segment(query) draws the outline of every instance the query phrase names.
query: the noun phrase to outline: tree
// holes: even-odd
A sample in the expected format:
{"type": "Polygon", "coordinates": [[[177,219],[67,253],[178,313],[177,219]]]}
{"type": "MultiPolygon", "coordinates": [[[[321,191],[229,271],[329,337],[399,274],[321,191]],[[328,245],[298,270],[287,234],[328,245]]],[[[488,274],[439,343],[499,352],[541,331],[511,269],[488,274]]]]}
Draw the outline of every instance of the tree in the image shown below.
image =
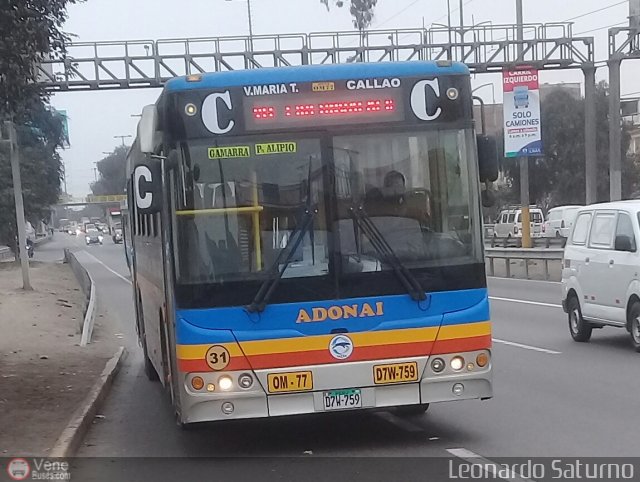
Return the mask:
{"type": "Polygon", "coordinates": [[[38,98],[44,98],[44,93],[37,83],[38,76],[35,66],[44,56],[60,57],[64,52],[64,46],[69,37],[61,29],[66,17],[66,7],[82,0],[3,0],[0,10],[0,117],[6,118],[9,114],[17,116],[17,120],[28,112],[28,101],[38,98]]]}
{"type": "MultiPolygon", "coordinates": [[[[18,126],[17,130],[19,149],[25,216],[33,224],[48,218],[49,206],[56,203],[59,197],[62,168],[60,157],[57,151],[63,140],[63,126],[60,116],[40,103],[33,106],[29,111],[32,120],[27,124],[18,126]]],[[[4,150],[0,151],[0,244],[7,244],[15,250],[15,240],[17,232],[12,176],[8,149],[6,144],[4,150]]]]}
{"type": "MultiPolygon", "coordinates": [[[[374,9],[378,0],[351,0],[350,5],[350,12],[353,18],[353,24],[361,33],[368,28],[373,20],[374,16],[374,9]]],[[[344,0],[334,0],[334,4],[338,7],[344,7],[344,0]]],[[[326,6],[328,11],[330,8],[330,0],[319,0],[326,6]]]]}
{"type": "MultiPolygon", "coordinates": [[[[568,204],[585,204],[585,172],[584,99],[579,99],[560,88],[548,94],[541,106],[542,138],[545,157],[530,159],[529,166],[530,200],[544,208],[568,204]]],[[[601,202],[609,199],[609,136],[608,113],[608,85],[602,81],[596,87],[597,177],[597,200],[601,202]]],[[[628,197],[637,191],[639,178],[639,159],[627,154],[630,138],[626,125],[623,131],[623,196],[628,197]]],[[[505,159],[503,163],[510,188],[505,200],[519,202],[520,176],[519,163],[514,159],[505,159]]]]}
{"type": "MultiPolygon", "coordinates": [[[[0,5],[0,121],[13,120],[17,126],[20,155],[26,218],[35,222],[46,216],[50,204],[56,202],[60,192],[61,164],[57,149],[62,144],[62,124],[60,116],[46,106],[47,95],[39,85],[36,64],[46,56],[58,57],[64,54],[64,44],[68,37],[61,29],[66,16],[66,6],[83,0],[4,0],[0,5]]],[[[15,249],[15,239],[17,233],[10,162],[7,149],[0,152],[0,244],[7,244],[15,249]]]]}
{"type": "Polygon", "coordinates": [[[90,186],[94,195],[105,195],[124,194],[126,185],[126,159],[128,151],[128,147],[124,146],[117,146],[111,154],[99,161],[97,165],[100,176],[99,180],[90,186]]]}

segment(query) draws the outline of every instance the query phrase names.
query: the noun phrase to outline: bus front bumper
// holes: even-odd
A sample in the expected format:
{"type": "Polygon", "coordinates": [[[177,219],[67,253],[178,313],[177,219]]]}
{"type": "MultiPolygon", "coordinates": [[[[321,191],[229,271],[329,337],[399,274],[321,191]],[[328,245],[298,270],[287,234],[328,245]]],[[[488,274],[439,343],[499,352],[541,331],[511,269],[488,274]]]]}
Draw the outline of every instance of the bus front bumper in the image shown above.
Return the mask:
{"type": "MultiPolygon", "coordinates": [[[[251,373],[255,381],[250,389],[234,389],[228,392],[196,392],[191,385],[192,377],[202,377],[205,387],[226,376],[237,382],[240,376],[248,372],[202,373],[190,373],[182,376],[181,417],[182,423],[190,423],[236,419],[257,418],[331,412],[325,405],[325,394],[338,390],[356,390],[361,398],[360,406],[346,410],[379,409],[457,400],[486,399],[492,398],[492,370],[491,363],[481,369],[468,370],[466,366],[458,373],[448,368],[437,374],[431,369],[428,357],[415,357],[410,359],[400,359],[371,362],[359,362],[266,370],[251,373]],[[418,382],[374,385],[371,374],[375,365],[405,363],[417,362],[420,375],[418,382]],[[267,394],[267,378],[269,374],[293,372],[312,372],[314,389],[302,392],[267,394]]],[[[473,359],[481,352],[491,354],[488,350],[461,354],[468,360],[473,359]]],[[[453,355],[437,355],[448,362],[453,355]]]]}

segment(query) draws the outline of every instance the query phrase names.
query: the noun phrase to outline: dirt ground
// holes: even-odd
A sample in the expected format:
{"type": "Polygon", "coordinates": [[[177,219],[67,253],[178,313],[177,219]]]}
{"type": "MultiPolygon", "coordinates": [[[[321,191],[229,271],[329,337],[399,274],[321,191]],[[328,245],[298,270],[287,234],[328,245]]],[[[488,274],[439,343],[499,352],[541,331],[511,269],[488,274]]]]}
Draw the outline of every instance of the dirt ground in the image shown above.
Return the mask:
{"type": "Polygon", "coordinates": [[[43,456],[47,454],[104,368],[106,362],[116,352],[118,343],[109,331],[104,319],[94,331],[93,342],[86,347],[80,347],[79,326],[83,317],[84,296],[69,266],[63,264],[31,263],[31,281],[35,291],[27,292],[22,290],[21,272],[14,263],[0,263],[0,457],[13,456],[43,456]]]}

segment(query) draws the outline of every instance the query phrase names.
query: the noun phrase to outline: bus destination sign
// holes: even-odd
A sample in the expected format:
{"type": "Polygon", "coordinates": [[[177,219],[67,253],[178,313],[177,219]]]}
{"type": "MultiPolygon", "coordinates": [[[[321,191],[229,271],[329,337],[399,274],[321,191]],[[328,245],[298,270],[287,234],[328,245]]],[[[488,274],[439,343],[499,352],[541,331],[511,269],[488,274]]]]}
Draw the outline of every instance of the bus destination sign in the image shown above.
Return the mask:
{"type": "Polygon", "coordinates": [[[372,122],[391,122],[404,120],[404,110],[402,82],[399,78],[347,80],[250,86],[243,88],[244,121],[246,130],[251,131],[259,130],[280,129],[288,127],[323,126],[339,124],[352,124],[372,122]]]}

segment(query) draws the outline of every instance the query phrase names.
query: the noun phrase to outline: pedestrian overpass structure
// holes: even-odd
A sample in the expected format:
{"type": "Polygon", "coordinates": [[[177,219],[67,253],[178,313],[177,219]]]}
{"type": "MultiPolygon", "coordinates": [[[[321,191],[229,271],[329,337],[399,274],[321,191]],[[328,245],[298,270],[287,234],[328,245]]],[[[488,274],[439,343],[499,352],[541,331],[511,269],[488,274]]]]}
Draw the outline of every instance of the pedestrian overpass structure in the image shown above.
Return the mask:
{"type": "MultiPolygon", "coordinates": [[[[459,61],[467,64],[472,73],[500,72],[525,67],[541,70],[564,69],[581,69],[584,75],[585,93],[585,139],[586,203],[596,202],[597,168],[596,140],[595,81],[596,64],[593,37],[574,35],[572,22],[520,25],[512,24],[500,25],[483,22],[477,25],[453,27],[435,24],[429,28],[296,34],[105,42],[79,42],[66,45],[66,53],[60,58],[46,59],[37,67],[39,82],[48,92],[90,91],[116,89],[160,88],[171,78],[208,72],[301,65],[418,60],[459,61]]],[[[629,27],[609,29],[610,109],[610,145],[611,199],[621,199],[620,62],[640,57],[640,0],[634,0],[630,8],[629,27]]]]}
{"type": "Polygon", "coordinates": [[[75,198],[57,203],[52,207],[71,207],[76,206],[97,205],[110,206],[117,205],[119,206],[121,202],[126,200],[126,195],[116,195],[94,196],[91,195],[84,198],[75,198]]]}
{"type": "Polygon", "coordinates": [[[594,63],[594,42],[592,37],[574,37],[571,23],[552,23],[548,24],[525,24],[522,29],[522,39],[518,39],[518,25],[481,25],[450,28],[435,25],[427,29],[375,30],[362,33],[354,31],[323,33],[263,35],[259,36],[71,43],[66,46],[67,52],[62,58],[46,60],[38,66],[40,83],[50,92],[162,87],[166,81],[174,77],[209,72],[297,65],[420,60],[460,61],[466,63],[473,73],[496,72],[524,65],[539,69],[589,68],[594,63]]]}

